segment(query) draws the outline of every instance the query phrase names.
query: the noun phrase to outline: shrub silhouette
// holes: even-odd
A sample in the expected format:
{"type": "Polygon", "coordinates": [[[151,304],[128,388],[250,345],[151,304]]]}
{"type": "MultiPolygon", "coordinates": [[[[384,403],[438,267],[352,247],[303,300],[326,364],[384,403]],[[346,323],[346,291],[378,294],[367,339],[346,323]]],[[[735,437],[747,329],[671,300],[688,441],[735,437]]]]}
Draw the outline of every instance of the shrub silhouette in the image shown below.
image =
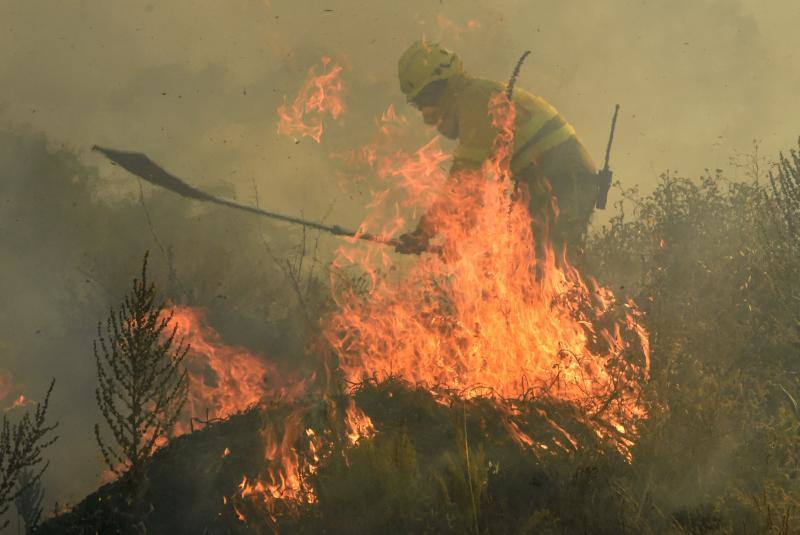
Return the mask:
{"type": "Polygon", "coordinates": [[[131,489],[130,500],[131,514],[138,522],[145,513],[142,501],[146,486],[146,469],[154,451],[167,440],[187,399],[188,383],[186,372],[182,365],[189,348],[176,338],[177,325],[169,329],[172,316],[165,313],[165,304],[156,300],[156,287],[147,280],[147,255],[145,255],[140,279],[134,279],[132,289],[117,310],[112,309],[106,322],[104,335],[99,323],[98,337],[93,346],[97,369],[99,385],[96,390],[96,401],[116,445],[111,445],[102,435],[99,424],[95,424],[95,437],[108,468],[117,476],[124,476],[131,489]]]}

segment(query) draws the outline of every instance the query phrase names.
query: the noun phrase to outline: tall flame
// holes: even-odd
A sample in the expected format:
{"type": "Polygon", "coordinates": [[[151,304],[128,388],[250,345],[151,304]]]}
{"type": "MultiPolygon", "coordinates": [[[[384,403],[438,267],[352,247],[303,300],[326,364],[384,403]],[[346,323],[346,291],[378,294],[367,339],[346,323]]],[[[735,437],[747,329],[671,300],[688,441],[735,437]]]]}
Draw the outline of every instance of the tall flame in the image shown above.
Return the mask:
{"type": "Polygon", "coordinates": [[[333,119],[337,119],[345,109],[342,100],[343,85],[340,77],[343,69],[340,65],[333,63],[329,57],[323,57],[321,61],[323,73],[317,76],[315,66],[309,69],[307,78],[291,105],[285,103],[277,109],[279,119],[278,132],[290,136],[305,136],[310,137],[319,143],[324,130],[323,123],[323,117],[327,114],[333,119]]]}
{"type": "MultiPolygon", "coordinates": [[[[637,420],[646,414],[640,402],[641,385],[648,375],[647,334],[638,322],[638,311],[629,304],[626,316],[605,327],[600,325],[619,309],[611,292],[590,281],[588,285],[564,257],[557,260],[551,247],[537,259],[525,189],[516,193],[508,168],[515,110],[502,93],[491,100],[489,112],[499,130],[492,159],[479,170],[465,171],[450,179],[439,167],[443,159],[435,140],[414,154],[399,158],[398,152],[372,161],[379,177],[405,192],[407,204],[416,204],[437,230],[442,254],[423,254],[416,264],[405,270],[380,248],[350,245],[341,249],[337,266],[358,264],[368,276],[370,285],[365,296],[347,288],[336,293],[338,310],[326,320],[325,333],[348,380],[398,375],[412,382],[463,390],[468,397],[477,385],[506,398],[529,394],[545,396],[575,404],[591,417],[599,434],[619,433],[618,443],[628,444],[637,420]]],[[[362,229],[391,235],[405,225],[400,201],[391,209],[386,208],[386,191],[378,195],[362,229]]]]}

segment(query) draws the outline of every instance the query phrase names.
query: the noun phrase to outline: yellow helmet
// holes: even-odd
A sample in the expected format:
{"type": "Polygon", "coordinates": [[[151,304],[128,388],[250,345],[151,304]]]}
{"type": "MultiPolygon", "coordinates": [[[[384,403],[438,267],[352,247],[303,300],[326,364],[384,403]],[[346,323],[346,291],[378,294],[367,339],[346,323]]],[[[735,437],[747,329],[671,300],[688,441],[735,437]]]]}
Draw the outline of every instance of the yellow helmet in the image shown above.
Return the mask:
{"type": "Polygon", "coordinates": [[[432,44],[422,40],[414,43],[403,53],[398,64],[398,75],[401,89],[409,101],[413,100],[422,89],[432,82],[439,80],[445,80],[463,71],[463,64],[458,55],[442,47],[438,44],[432,44]]]}

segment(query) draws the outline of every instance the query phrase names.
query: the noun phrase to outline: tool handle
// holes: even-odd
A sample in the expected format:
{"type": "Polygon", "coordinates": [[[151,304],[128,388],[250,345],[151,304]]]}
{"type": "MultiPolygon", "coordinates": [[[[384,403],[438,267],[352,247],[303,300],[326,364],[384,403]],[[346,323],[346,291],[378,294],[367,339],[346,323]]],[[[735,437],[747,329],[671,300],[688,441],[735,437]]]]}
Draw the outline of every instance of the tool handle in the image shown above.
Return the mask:
{"type": "Polygon", "coordinates": [[[610,134],[605,155],[604,167],[604,171],[607,171],[609,169],[609,165],[610,153],[613,142],[615,132],[615,128],[618,114],[620,108],[619,104],[616,104],[613,116],[610,134]]]}

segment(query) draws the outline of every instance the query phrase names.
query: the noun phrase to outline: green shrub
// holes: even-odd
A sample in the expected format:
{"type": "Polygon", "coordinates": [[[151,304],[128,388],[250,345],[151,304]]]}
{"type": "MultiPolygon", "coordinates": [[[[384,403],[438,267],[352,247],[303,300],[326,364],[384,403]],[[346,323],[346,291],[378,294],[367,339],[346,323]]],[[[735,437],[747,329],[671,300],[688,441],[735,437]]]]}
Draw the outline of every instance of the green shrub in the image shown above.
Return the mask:
{"type": "MultiPolygon", "coordinates": [[[[646,314],[645,322],[651,334],[653,369],[648,391],[652,415],[634,452],[633,472],[640,474],[627,483],[646,499],[653,524],[662,516],[668,526],[693,532],[759,531],[770,522],[755,502],[768,492],[774,525],[775,511],[787,512],[800,501],[799,463],[800,417],[795,405],[800,392],[797,283],[798,249],[787,240],[790,217],[775,218],[775,204],[790,205],[779,190],[755,183],[732,183],[718,171],[695,181],[664,174],[654,193],[644,196],[628,190],[616,216],[591,240],[587,257],[598,280],[634,297],[646,314]]],[[[787,518],[797,530],[797,507],[787,518]]],[[[800,213],[795,203],[788,213],[800,213]]]]}

